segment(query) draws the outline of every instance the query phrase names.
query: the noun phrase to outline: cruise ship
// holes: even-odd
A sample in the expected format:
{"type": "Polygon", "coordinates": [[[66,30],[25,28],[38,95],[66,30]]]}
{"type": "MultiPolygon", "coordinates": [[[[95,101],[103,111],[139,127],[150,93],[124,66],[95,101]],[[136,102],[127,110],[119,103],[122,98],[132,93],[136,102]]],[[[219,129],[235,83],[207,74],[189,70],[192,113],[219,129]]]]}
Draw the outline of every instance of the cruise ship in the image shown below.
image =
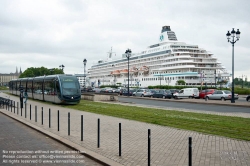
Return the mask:
{"type": "Polygon", "coordinates": [[[112,47],[107,61],[100,60],[89,69],[87,76],[86,83],[93,87],[98,87],[102,85],[115,85],[127,87],[129,83],[129,87],[144,87],[160,85],[172,85],[170,86],[178,85],[178,80],[185,80],[185,85],[192,86],[210,85],[213,86],[219,81],[229,81],[230,75],[218,60],[212,53],[202,48],[199,48],[198,45],[188,44],[178,41],[174,31],[171,30],[170,26],[163,26],[160,34],[158,43],[149,46],[144,50],[139,53],[131,53],[129,60],[124,52],[120,59],[112,60],[112,47]]]}

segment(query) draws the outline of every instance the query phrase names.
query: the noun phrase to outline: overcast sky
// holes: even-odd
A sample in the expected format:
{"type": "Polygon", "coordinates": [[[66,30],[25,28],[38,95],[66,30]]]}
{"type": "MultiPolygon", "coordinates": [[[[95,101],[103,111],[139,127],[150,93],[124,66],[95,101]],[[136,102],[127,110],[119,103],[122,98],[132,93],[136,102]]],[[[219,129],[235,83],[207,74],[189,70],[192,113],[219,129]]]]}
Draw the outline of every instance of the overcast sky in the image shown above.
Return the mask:
{"type": "Polygon", "coordinates": [[[182,41],[190,44],[196,44],[200,47],[212,52],[231,74],[232,68],[232,45],[227,42],[226,35],[227,31],[233,28],[241,30],[241,38],[235,45],[235,78],[246,74],[250,80],[250,0],[240,0],[236,1],[230,0],[176,0],[172,1],[166,0],[128,0],[124,1],[112,0],[0,0],[0,73],[6,73],[15,72],[17,67],[23,71],[30,67],[35,67],[58,68],[62,64],[65,66],[64,71],[68,74],[84,73],[83,58],[87,58],[87,69],[89,68],[100,59],[107,60],[107,53],[112,47],[116,58],[121,56],[127,48],[131,49],[133,53],[141,52],[148,46],[157,43],[162,26],[169,25],[176,34],[178,41],[182,41]]]}

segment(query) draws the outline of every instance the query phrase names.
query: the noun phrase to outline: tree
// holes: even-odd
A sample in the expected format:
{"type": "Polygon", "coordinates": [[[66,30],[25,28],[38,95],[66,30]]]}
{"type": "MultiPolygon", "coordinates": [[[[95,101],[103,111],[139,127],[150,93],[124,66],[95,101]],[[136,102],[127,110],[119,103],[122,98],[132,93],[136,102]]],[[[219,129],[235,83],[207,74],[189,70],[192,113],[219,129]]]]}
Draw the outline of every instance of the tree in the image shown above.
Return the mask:
{"type": "Polygon", "coordinates": [[[183,80],[178,80],[177,83],[179,85],[185,85],[187,83],[183,80]]]}
{"type": "Polygon", "coordinates": [[[56,68],[50,69],[48,69],[42,66],[42,67],[37,68],[31,67],[25,70],[19,77],[19,78],[32,77],[42,76],[47,75],[60,74],[64,74],[64,72],[60,69],[56,68]]]}

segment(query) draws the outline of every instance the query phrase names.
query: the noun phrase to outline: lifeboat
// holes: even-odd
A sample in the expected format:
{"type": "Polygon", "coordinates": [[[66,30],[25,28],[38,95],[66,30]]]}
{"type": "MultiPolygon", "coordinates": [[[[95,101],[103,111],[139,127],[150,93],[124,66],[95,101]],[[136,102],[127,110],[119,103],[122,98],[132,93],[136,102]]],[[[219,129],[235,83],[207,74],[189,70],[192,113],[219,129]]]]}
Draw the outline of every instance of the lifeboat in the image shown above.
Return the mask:
{"type": "Polygon", "coordinates": [[[120,70],[115,70],[114,72],[113,70],[113,75],[120,75],[120,70]]]}
{"type": "Polygon", "coordinates": [[[128,69],[127,69],[120,70],[120,73],[123,74],[128,73],[128,69]]]}
{"type": "Polygon", "coordinates": [[[148,72],[149,71],[149,67],[147,66],[142,66],[139,70],[144,72],[148,72]]]}
{"type": "Polygon", "coordinates": [[[134,73],[138,73],[138,68],[134,67],[132,69],[134,73]]]}

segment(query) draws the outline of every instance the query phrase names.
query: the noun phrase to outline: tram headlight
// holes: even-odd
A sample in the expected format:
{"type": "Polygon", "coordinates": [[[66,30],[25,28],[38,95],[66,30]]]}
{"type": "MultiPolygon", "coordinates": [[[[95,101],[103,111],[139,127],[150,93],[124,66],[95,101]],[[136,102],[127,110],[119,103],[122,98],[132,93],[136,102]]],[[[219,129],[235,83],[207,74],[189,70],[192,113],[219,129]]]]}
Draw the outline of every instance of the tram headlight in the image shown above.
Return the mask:
{"type": "Polygon", "coordinates": [[[74,99],[74,97],[71,97],[71,99],[74,99]]]}

